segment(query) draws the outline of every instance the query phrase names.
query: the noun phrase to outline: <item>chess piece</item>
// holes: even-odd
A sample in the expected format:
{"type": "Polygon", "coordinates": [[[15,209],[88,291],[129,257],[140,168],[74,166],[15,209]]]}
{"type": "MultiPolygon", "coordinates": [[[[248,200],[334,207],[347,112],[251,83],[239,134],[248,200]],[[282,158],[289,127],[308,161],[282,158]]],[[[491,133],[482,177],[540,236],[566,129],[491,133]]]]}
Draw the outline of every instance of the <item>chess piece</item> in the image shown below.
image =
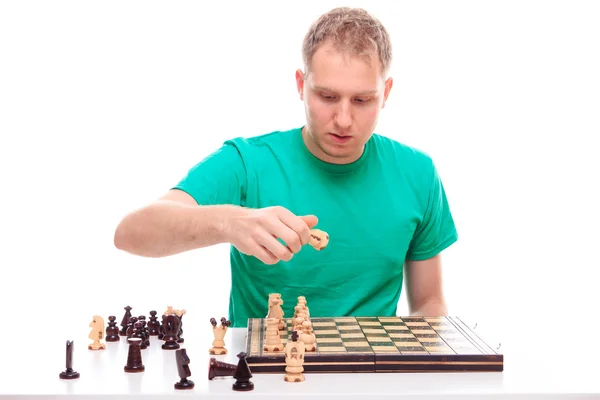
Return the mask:
{"type": "Polygon", "coordinates": [[[309,243],[312,247],[319,251],[323,250],[328,244],[329,240],[329,235],[325,232],[321,230],[317,229],[312,229],[310,232],[310,236],[309,243]]]}
{"type": "Polygon", "coordinates": [[[133,373],[142,372],[145,370],[145,366],[143,365],[141,351],[140,347],[142,340],[142,338],[132,337],[127,339],[127,341],[129,344],[127,362],[124,368],[125,372],[133,373]]]}
{"type": "Polygon", "coordinates": [[[246,360],[247,354],[244,352],[240,352],[237,356],[239,360],[236,370],[233,377],[237,380],[232,386],[233,390],[238,391],[250,391],[254,389],[254,384],[249,380],[252,376],[249,366],[246,360]]]}
{"type": "Polygon", "coordinates": [[[177,342],[178,338],[178,334],[180,327],[180,321],[176,314],[171,314],[165,315],[165,313],[162,317],[163,321],[162,323],[163,331],[163,338],[161,339],[166,342],[162,345],[162,349],[171,350],[178,349],[181,347],[177,342]]]}
{"type": "Polygon", "coordinates": [[[305,346],[303,342],[298,340],[298,331],[292,331],[292,341],[287,343],[285,349],[286,374],[284,376],[284,381],[289,382],[302,382],[306,380],[303,374],[304,369],[303,367],[305,350],[305,346]]]}
{"type": "Polygon", "coordinates": [[[130,337],[133,338],[137,338],[141,339],[140,345],[140,349],[145,349],[147,348],[143,330],[143,324],[146,322],[142,320],[138,320],[138,321],[134,323],[132,333],[130,337]]]}
{"type": "Polygon", "coordinates": [[[98,350],[105,349],[106,345],[100,341],[104,339],[104,321],[101,316],[95,315],[92,321],[88,326],[92,328],[88,336],[94,342],[88,345],[88,349],[93,350],[98,350]]]}
{"type": "Polygon", "coordinates": [[[276,318],[267,318],[266,321],[266,335],[265,340],[264,351],[272,352],[275,351],[283,351],[283,346],[278,327],[279,320],[276,318]]]}
{"type": "Polygon", "coordinates": [[[191,376],[191,372],[189,366],[190,360],[188,356],[185,348],[176,350],[176,361],[178,369],[178,374],[180,378],[180,381],[174,384],[175,389],[192,389],[195,385],[193,381],[186,379],[191,376]]]}
{"type": "Polygon", "coordinates": [[[316,352],[316,337],[312,330],[312,323],[306,319],[302,324],[302,329],[299,333],[299,340],[304,343],[306,353],[307,352],[316,352]]]}
{"type": "Polygon", "coordinates": [[[214,358],[210,358],[209,365],[208,376],[209,380],[213,380],[216,377],[225,377],[234,376],[235,372],[237,368],[237,365],[218,361],[214,358]]]}
{"type": "Polygon", "coordinates": [[[109,316],[109,319],[108,326],[106,329],[106,335],[105,340],[108,342],[116,342],[120,340],[119,331],[119,330],[116,325],[116,317],[114,316],[109,316]]]}
{"type": "Polygon", "coordinates": [[[284,312],[282,306],[284,303],[281,297],[281,294],[277,293],[270,293],[268,301],[268,314],[266,318],[277,318],[279,322],[278,323],[278,330],[285,330],[286,326],[284,318],[284,312]]]}
{"type": "Polygon", "coordinates": [[[220,355],[227,354],[227,349],[225,348],[224,337],[228,328],[232,323],[223,317],[221,319],[221,325],[218,327],[215,318],[211,318],[210,321],[213,327],[214,340],[212,344],[213,347],[209,350],[209,354],[214,355],[220,355]]]}
{"type": "Polygon", "coordinates": [[[126,332],[128,327],[129,319],[131,317],[131,313],[132,307],[128,306],[124,307],[126,311],[124,315],[120,325],[122,328],[119,332],[120,337],[121,336],[126,336],[126,332]]]}
{"type": "Polygon", "coordinates": [[[148,328],[148,332],[150,336],[155,336],[159,335],[160,331],[160,321],[159,323],[157,316],[156,318],[157,312],[158,311],[153,310],[151,311],[150,312],[150,316],[149,321],[147,325],[148,328]]]}
{"type": "Polygon", "coordinates": [[[138,317],[132,316],[129,319],[128,325],[127,327],[126,334],[127,338],[130,338],[132,335],[134,327],[134,324],[138,321],[138,317]]]}
{"type": "Polygon", "coordinates": [[[182,337],[183,333],[182,324],[182,318],[185,313],[186,315],[186,310],[184,309],[182,310],[176,310],[176,314],[178,317],[180,321],[180,327],[178,335],[178,339],[177,341],[178,343],[182,343],[184,342],[184,338],[182,337]]]}
{"type": "Polygon", "coordinates": [[[66,370],[60,373],[59,376],[62,379],[75,379],[80,377],[80,374],[76,371],[74,371],[72,367],[73,359],[73,341],[68,341],[67,339],[66,346],[66,370]]]}

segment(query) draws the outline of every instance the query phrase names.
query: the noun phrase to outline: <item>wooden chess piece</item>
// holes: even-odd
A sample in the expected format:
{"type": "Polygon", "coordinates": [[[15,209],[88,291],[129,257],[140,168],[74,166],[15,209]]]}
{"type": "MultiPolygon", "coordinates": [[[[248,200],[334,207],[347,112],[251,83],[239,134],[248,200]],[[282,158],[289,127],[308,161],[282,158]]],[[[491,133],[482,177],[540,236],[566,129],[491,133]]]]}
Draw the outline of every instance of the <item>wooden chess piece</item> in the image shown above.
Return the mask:
{"type": "Polygon", "coordinates": [[[76,379],[80,377],[80,374],[72,368],[73,358],[73,341],[68,341],[67,339],[66,346],[66,370],[60,373],[59,376],[62,379],[76,379]]]}
{"type": "Polygon", "coordinates": [[[292,331],[292,341],[287,343],[285,349],[286,374],[284,376],[284,381],[289,382],[302,382],[306,380],[303,374],[304,369],[303,367],[305,350],[305,346],[303,342],[298,340],[298,331],[292,331]]]}
{"type": "Polygon", "coordinates": [[[125,372],[133,373],[142,372],[146,369],[142,361],[142,356],[140,347],[142,340],[141,338],[133,337],[126,339],[129,344],[127,362],[124,368],[125,372]]]}
{"type": "Polygon", "coordinates": [[[126,332],[128,327],[129,321],[130,316],[131,318],[131,313],[132,307],[128,306],[124,307],[126,311],[123,317],[120,325],[122,328],[119,332],[120,337],[121,336],[126,336],[126,332]]]}
{"type": "Polygon", "coordinates": [[[178,338],[178,334],[180,327],[180,321],[178,317],[174,314],[171,314],[162,316],[163,320],[162,327],[163,325],[163,332],[164,334],[162,339],[166,342],[162,345],[162,349],[172,350],[177,349],[181,347],[177,342],[178,338]]]}
{"type": "Polygon", "coordinates": [[[268,301],[268,314],[266,318],[277,318],[279,322],[278,327],[279,330],[283,330],[287,327],[284,319],[284,312],[282,306],[284,303],[281,297],[281,294],[277,293],[270,293],[268,301]]]}
{"type": "Polygon", "coordinates": [[[279,351],[283,351],[283,344],[279,333],[278,324],[279,322],[277,318],[267,318],[266,321],[266,327],[265,340],[264,351],[270,351],[268,352],[279,351]]]}
{"type": "Polygon", "coordinates": [[[323,250],[328,244],[329,240],[329,235],[325,232],[321,230],[317,229],[312,229],[310,232],[310,236],[309,243],[312,247],[319,251],[323,250]]]}
{"type": "Polygon", "coordinates": [[[178,335],[178,343],[182,343],[184,342],[182,325],[182,316],[186,314],[186,310],[184,309],[182,310],[176,310],[176,314],[178,317],[180,321],[180,327],[178,335]]]}
{"type": "Polygon", "coordinates": [[[312,330],[312,323],[306,319],[302,324],[302,329],[299,333],[299,340],[304,343],[306,352],[316,352],[316,337],[312,330]]]}
{"type": "Polygon", "coordinates": [[[104,338],[104,321],[101,316],[95,315],[92,321],[88,326],[92,328],[88,336],[94,342],[88,345],[88,349],[93,350],[98,350],[105,349],[106,345],[102,342],[101,342],[104,338]]]}
{"type": "Polygon", "coordinates": [[[216,377],[227,377],[234,376],[235,372],[237,368],[237,365],[218,361],[214,358],[210,358],[209,364],[208,375],[209,380],[213,380],[216,377]]]}
{"type": "Polygon", "coordinates": [[[157,315],[157,311],[153,310],[151,311],[150,312],[150,317],[147,325],[148,329],[148,332],[150,336],[155,336],[159,335],[160,331],[160,323],[156,315],[157,315]]]}
{"type": "Polygon", "coordinates": [[[189,365],[190,361],[185,348],[176,350],[176,361],[178,369],[178,374],[180,378],[180,381],[174,384],[175,389],[180,389],[178,390],[187,389],[192,389],[195,385],[193,381],[186,379],[191,376],[191,373],[189,365]]]}
{"type": "Polygon", "coordinates": [[[209,354],[214,355],[220,355],[227,354],[227,349],[223,346],[225,346],[224,337],[226,333],[228,328],[232,323],[223,317],[221,319],[221,325],[218,327],[215,318],[211,318],[210,321],[213,327],[214,340],[212,343],[213,348],[209,349],[209,354]]]}
{"type": "Polygon", "coordinates": [[[127,327],[126,334],[127,338],[130,338],[132,335],[134,327],[134,324],[138,321],[138,317],[132,316],[129,319],[128,325],[127,327]]]}
{"type": "Polygon", "coordinates": [[[254,389],[254,384],[249,380],[252,376],[249,366],[246,360],[247,354],[244,352],[242,352],[237,355],[239,360],[236,370],[233,377],[237,380],[232,386],[233,390],[238,391],[250,391],[254,389]]]}
{"type": "Polygon", "coordinates": [[[109,316],[109,319],[108,326],[106,329],[106,335],[105,340],[108,342],[116,342],[120,340],[119,331],[119,330],[116,325],[116,317],[114,316],[109,316]]]}

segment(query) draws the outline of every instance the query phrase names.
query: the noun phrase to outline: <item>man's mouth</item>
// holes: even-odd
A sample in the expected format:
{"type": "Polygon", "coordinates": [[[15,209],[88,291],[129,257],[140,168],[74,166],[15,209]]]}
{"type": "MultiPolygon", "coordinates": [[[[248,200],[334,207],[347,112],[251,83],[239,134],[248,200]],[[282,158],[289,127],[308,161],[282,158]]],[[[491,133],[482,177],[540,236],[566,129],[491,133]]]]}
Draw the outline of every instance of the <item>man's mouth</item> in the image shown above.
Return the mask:
{"type": "Polygon", "coordinates": [[[330,132],[329,134],[333,141],[337,143],[344,143],[348,142],[351,138],[351,136],[347,135],[340,135],[333,133],[330,132]]]}

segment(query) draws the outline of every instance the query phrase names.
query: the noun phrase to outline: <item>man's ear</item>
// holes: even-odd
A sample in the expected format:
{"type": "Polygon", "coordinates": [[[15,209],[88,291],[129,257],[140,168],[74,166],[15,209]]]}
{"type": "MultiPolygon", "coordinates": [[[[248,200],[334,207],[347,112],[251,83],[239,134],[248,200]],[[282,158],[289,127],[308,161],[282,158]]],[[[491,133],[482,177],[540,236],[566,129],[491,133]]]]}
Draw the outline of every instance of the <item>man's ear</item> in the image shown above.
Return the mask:
{"type": "Polygon", "coordinates": [[[301,100],[304,100],[304,95],[303,97],[304,91],[305,76],[304,73],[299,69],[297,69],[295,74],[297,87],[298,92],[301,100]]]}
{"type": "Polygon", "coordinates": [[[384,108],[390,92],[392,88],[393,84],[393,78],[390,77],[385,81],[384,96],[382,107],[383,108],[384,108]]]}

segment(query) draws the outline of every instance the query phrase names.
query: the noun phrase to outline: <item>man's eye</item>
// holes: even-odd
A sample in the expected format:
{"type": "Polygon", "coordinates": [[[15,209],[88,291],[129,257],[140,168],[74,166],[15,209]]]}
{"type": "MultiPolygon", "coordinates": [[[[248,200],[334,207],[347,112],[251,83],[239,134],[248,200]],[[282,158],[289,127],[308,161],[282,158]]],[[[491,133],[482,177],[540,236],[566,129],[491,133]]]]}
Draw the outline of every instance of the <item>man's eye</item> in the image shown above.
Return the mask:
{"type": "Polygon", "coordinates": [[[334,100],[336,97],[335,96],[327,95],[322,95],[323,98],[327,100],[334,100]]]}
{"type": "Polygon", "coordinates": [[[354,100],[359,103],[366,103],[371,100],[367,98],[367,99],[362,98],[358,98],[354,100]]]}

